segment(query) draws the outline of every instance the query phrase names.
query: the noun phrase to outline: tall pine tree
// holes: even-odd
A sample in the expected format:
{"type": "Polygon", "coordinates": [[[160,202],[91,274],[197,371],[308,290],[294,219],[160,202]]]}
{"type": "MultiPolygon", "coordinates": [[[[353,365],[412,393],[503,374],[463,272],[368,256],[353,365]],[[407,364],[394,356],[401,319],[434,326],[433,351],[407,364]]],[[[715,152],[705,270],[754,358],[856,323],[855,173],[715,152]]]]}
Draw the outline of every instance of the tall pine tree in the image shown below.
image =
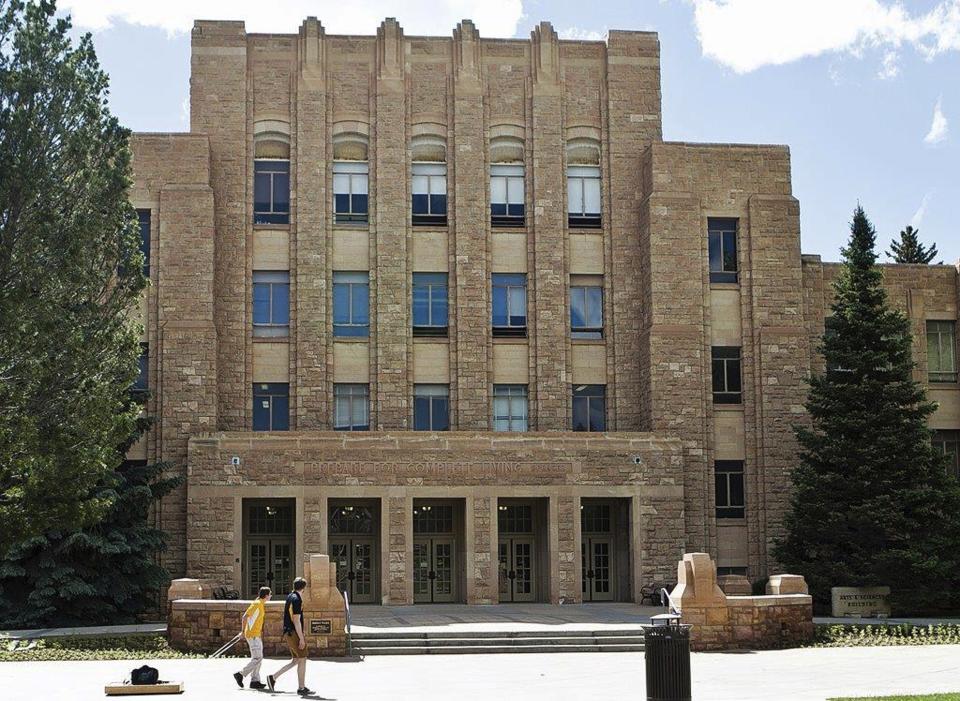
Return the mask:
{"type": "Polygon", "coordinates": [[[918,238],[919,231],[909,225],[900,232],[900,239],[891,241],[890,250],[886,253],[887,257],[893,259],[895,263],[918,264],[928,264],[939,254],[935,243],[928,248],[921,243],[918,238]]]}
{"type": "Polygon", "coordinates": [[[834,284],[835,302],[820,348],[826,360],[826,374],[812,377],[806,408],[811,420],[810,428],[797,428],[801,461],[792,474],[794,489],[791,506],[785,520],[785,535],[774,553],[787,570],[805,575],[818,607],[829,606],[831,586],[890,585],[896,613],[924,612],[959,603],[955,595],[960,588],[960,484],[948,473],[944,457],[933,449],[927,421],[936,406],[926,400],[925,389],[914,380],[909,323],[903,314],[888,307],[880,269],[876,266],[875,231],[860,206],[855,210],[848,247],[843,250],[843,269],[834,284]]]}
{"type": "MultiPolygon", "coordinates": [[[[134,623],[141,614],[157,609],[156,597],[170,576],[156,561],[165,547],[166,535],[149,524],[149,516],[156,501],[171,491],[182,479],[163,477],[164,463],[144,464],[136,462],[124,462],[88,496],[111,503],[111,509],[100,523],[82,530],[54,529],[16,544],[0,563],[0,628],[28,628],[52,626],[134,623]]],[[[152,420],[142,416],[137,423],[137,430],[117,450],[123,456],[149,426],[152,420]]],[[[135,406],[142,397],[130,396],[129,403],[135,406]]]]}

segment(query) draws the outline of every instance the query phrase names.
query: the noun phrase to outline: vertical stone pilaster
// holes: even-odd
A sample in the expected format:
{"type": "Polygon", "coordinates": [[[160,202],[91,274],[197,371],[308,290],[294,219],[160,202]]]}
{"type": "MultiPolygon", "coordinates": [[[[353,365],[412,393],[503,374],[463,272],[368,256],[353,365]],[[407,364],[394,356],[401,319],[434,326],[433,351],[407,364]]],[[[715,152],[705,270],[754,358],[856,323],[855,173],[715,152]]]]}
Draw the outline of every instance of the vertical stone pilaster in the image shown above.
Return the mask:
{"type": "Polygon", "coordinates": [[[243,22],[198,22],[193,27],[191,61],[191,132],[207,135],[209,139],[211,179],[215,202],[216,242],[214,263],[216,299],[214,314],[217,338],[218,428],[226,430],[246,430],[249,411],[247,397],[250,392],[245,377],[247,285],[246,280],[246,243],[247,225],[252,209],[247,199],[248,183],[251,176],[247,147],[247,58],[246,35],[243,22]]]}
{"type": "Polygon", "coordinates": [[[412,498],[404,496],[384,498],[385,512],[384,521],[387,532],[386,542],[388,551],[385,588],[386,596],[386,603],[392,605],[413,604],[413,569],[412,554],[413,548],[412,525],[412,498]]]}
{"type": "Polygon", "coordinates": [[[371,394],[372,420],[380,430],[408,429],[410,397],[407,375],[409,322],[409,296],[407,286],[407,247],[410,201],[407,187],[408,175],[396,173],[396,168],[406,166],[406,96],[404,78],[403,31],[395,19],[389,18],[380,25],[377,36],[377,61],[374,127],[375,143],[373,173],[377,181],[375,212],[375,225],[371,231],[372,260],[371,269],[371,314],[375,323],[372,337],[375,372],[371,373],[371,394]]]}
{"type": "Polygon", "coordinates": [[[644,354],[638,350],[645,341],[642,331],[643,300],[649,302],[648,274],[652,261],[642,259],[643,243],[638,248],[636,232],[641,228],[640,210],[645,194],[641,177],[640,156],[648,145],[662,140],[659,47],[657,35],[653,33],[611,31],[608,35],[606,75],[608,99],[605,156],[609,182],[604,182],[605,216],[609,217],[612,281],[606,282],[606,289],[613,293],[605,308],[612,313],[605,325],[613,330],[614,388],[607,398],[615,410],[616,430],[641,430],[650,428],[646,389],[640,384],[644,354]]]}
{"type": "Polygon", "coordinates": [[[567,330],[567,269],[565,260],[564,189],[562,115],[563,96],[560,83],[559,40],[552,26],[543,21],[532,33],[533,85],[533,165],[531,183],[533,191],[533,271],[528,277],[528,307],[533,306],[532,335],[530,345],[534,360],[530,392],[534,402],[534,426],[539,430],[566,430],[569,425],[569,389],[566,372],[567,330]]]}
{"type": "MultiPolygon", "coordinates": [[[[328,283],[326,273],[326,218],[331,206],[325,187],[328,157],[326,145],[326,119],[327,109],[325,43],[324,29],[315,18],[309,18],[301,25],[297,47],[299,66],[296,87],[296,162],[297,208],[294,233],[291,237],[291,260],[296,268],[290,272],[293,285],[291,319],[297,322],[291,325],[291,359],[293,380],[291,384],[291,427],[301,430],[330,428],[330,412],[327,405],[326,336],[330,327],[326,307],[328,283]]],[[[325,542],[322,550],[309,552],[326,552],[325,542]]]]}
{"type": "Polygon", "coordinates": [[[473,542],[468,543],[468,548],[471,552],[471,560],[467,562],[468,592],[467,604],[483,604],[498,603],[498,587],[496,559],[493,555],[495,548],[493,544],[494,536],[493,514],[496,508],[492,506],[493,499],[489,497],[473,497],[466,500],[468,510],[467,517],[468,522],[472,521],[471,527],[467,529],[468,538],[473,542]]]}
{"type": "Polygon", "coordinates": [[[562,600],[566,603],[579,603],[583,600],[578,573],[581,547],[580,538],[580,498],[576,496],[556,496],[549,499],[549,517],[548,524],[550,529],[551,549],[549,558],[551,579],[550,594],[550,603],[557,604],[562,600]]]}
{"type": "Polygon", "coordinates": [[[453,215],[451,227],[453,258],[451,286],[454,287],[455,308],[451,308],[452,332],[451,392],[453,428],[464,430],[487,430],[490,426],[490,404],[488,378],[488,353],[490,333],[489,300],[490,279],[487,264],[488,215],[483,100],[481,90],[479,36],[471,21],[459,23],[454,32],[453,131],[448,159],[453,164],[448,181],[453,193],[453,215]]]}

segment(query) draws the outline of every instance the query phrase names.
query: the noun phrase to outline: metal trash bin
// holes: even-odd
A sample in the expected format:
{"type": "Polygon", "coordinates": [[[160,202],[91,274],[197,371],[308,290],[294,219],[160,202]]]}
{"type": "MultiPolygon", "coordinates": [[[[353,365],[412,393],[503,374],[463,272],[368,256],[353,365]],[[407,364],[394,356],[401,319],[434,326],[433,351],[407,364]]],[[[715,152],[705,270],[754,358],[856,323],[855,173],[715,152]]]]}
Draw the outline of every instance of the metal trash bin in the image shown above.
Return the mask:
{"type": "Polygon", "coordinates": [[[690,647],[690,626],[679,623],[680,616],[675,614],[663,614],[652,617],[653,625],[645,629],[644,638],[647,701],[691,701],[690,647]]]}

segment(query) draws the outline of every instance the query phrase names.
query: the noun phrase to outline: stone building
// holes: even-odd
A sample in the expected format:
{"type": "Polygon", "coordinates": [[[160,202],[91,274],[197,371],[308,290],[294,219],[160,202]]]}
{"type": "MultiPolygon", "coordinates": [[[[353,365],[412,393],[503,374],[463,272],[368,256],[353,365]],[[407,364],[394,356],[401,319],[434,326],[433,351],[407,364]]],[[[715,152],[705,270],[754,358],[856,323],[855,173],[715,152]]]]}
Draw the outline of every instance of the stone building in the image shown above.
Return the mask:
{"type": "MultiPolygon", "coordinates": [[[[671,581],[682,552],[709,551],[723,571],[759,578],[771,569],[770,546],[780,529],[796,447],[791,426],[803,420],[804,378],[820,362],[811,350],[823,328],[835,266],[800,253],[799,204],[792,194],[789,150],[782,146],[671,143],[662,141],[659,44],[654,32],[610,31],[607,41],[561,41],[549,23],[541,23],[527,40],[482,38],[467,19],[445,37],[406,36],[396,20],[385,19],[374,36],[330,36],[310,17],[292,34],[247,34],[242,22],[198,21],[193,28],[189,134],[135,134],[133,200],[140,213],[152,284],[144,297],[143,378],[157,423],[130,459],[168,460],[186,483],[161,503],[155,517],[172,541],[164,562],[174,576],[210,577],[249,594],[265,582],[283,590],[310,552],[329,552],[342,586],[357,603],[640,600],[643,586],[671,581]]],[[[956,452],[960,410],[955,358],[958,274],[952,266],[891,266],[884,269],[893,301],[908,311],[914,326],[919,375],[942,405],[934,420],[943,449],[956,452]]]]}

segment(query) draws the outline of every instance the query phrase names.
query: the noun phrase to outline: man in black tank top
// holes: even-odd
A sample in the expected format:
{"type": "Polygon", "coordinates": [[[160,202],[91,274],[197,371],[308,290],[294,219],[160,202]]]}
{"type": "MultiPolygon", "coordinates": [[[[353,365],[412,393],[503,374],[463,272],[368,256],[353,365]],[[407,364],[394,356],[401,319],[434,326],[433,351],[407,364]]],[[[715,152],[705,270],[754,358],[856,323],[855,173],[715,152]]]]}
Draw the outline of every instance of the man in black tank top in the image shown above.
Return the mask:
{"type": "Polygon", "coordinates": [[[306,588],[307,582],[303,577],[297,577],[293,584],[293,591],[286,597],[283,614],[283,636],[291,655],[291,661],[274,673],[266,677],[269,689],[273,691],[278,677],[295,666],[297,667],[298,683],[297,693],[303,695],[313,693],[305,685],[305,674],[307,651],[304,630],[303,603],[301,592],[306,588]]]}

